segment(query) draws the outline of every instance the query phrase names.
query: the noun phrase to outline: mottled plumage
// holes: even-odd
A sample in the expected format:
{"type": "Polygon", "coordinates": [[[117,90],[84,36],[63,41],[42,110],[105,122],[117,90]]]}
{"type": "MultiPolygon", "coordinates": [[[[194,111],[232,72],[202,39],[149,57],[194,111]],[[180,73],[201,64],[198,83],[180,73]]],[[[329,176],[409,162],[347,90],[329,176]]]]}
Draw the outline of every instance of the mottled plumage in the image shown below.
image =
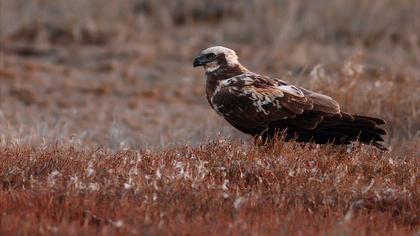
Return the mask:
{"type": "Polygon", "coordinates": [[[278,79],[260,75],[249,71],[239,63],[236,53],[230,49],[218,46],[203,50],[194,61],[194,66],[203,66],[206,71],[206,96],[213,109],[233,126],[244,133],[259,137],[266,141],[270,139],[280,132],[285,132],[286,141],[293,140],[303,142],[347,144],[357,140],[363,143],[371,144],[381,149],[387,149],[378,142],[383,141],[382,135],[386,134],[385,130],[377,126],[385,123],[382,119],[345,113],[341,111],[338,103],[330,97],[306,89],[300,88],[278,79]]]}

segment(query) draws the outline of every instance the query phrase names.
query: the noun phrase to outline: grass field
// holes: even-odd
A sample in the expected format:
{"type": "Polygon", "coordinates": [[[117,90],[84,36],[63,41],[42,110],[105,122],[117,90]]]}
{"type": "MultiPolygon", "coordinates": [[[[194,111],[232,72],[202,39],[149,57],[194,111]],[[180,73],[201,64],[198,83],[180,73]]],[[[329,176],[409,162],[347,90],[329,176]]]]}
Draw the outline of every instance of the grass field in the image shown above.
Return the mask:
{"type": "Polygon", "coordinates": [[[420,228],[420,3],[414,0],[346,0],[328,1],[272,0],[216,1],[124,0],[119,1],[79,0],[0,0],[0,235],[203,235],[419,235],[420,228]],[[278,142],[266,147],[255,146],[251,139],[232,128],[210,108],[204,96],[204,71],[192,68],[192,60],[200,50],[213,45],[224,45],[236,50],[242,63],[254,72],[278,77],[295,84],[329,95],[341,103],[342,110],[352,113],[382,117],[386,122],[388,152],[381,152],[366,146],[340,147],[278,142]]]}

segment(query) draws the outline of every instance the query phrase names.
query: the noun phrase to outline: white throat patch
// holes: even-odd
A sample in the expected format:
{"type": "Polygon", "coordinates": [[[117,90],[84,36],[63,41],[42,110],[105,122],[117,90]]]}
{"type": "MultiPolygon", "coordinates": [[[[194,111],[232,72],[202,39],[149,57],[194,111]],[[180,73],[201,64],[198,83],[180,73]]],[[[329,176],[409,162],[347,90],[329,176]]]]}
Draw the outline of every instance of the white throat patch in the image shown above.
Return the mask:
{"type": "Polygon", "coordinates": [[[204,64],[205,71],[210,73],[215,71],[220,68],[220,64],[219,66],[216,62],[212,62],[210,63],[209,63],[205,65],[204,64]]]}
{"type": "Polygon", "coordinates": [[[218,66],[205,66],[206,73],[207,72],[213,72],[220,68],[220,65],[216,65],[218,66]]]}

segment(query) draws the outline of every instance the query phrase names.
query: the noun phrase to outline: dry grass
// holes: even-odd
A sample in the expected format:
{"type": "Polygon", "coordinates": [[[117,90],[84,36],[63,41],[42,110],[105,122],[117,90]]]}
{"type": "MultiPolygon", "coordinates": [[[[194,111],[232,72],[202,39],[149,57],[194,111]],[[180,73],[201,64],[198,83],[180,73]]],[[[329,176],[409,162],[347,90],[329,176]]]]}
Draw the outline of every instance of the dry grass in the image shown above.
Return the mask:
{"type": "Polygon", "coordinates": [[[200,235],[241,234],[268,235],[335,234],[382,235],[386,234],[393,235],[412,233],[419,229],[419,161],[411,154],[402,158],[358,148],[349,153],[345,148],[327,147],[319,148],[278,142],[270,148],[253,147],[243,143],[221,139],[194,147],[187,146],[156,152],[146,150],[109,152],[102,149],[90,149],[80,150],[72,147],[52,146],[36,149],[19,146],[1,147],[0,152],[0,176],[2,188],[0,195],[1,226],[2,234],[92,234],[183,234],[200,235]]]}
{"type": "Polygon", "coordinates": [[[290,0],[200,1],[140,0],[104,1],[24,0],[0,0],[0,235],[29,234],[80,235],[103,234],[162,234],[307,235],[315,234],[338,235],[411,235],[419,232],[420,82],[420,14],[418,1],[368,0],[309,1],[290,0]],[[192,59],[202,48],[220,43],[235,49],[244,65],[256,72],[279,77],[290,82],[330,95],[339,101],[344,111],[381,117],[387,121],[387,145],[391,147],[391,152],[381,153],[366,147],[345,148],[276,143],[270,147],[255,147],[249,139],[230,127],[210,109],[204,97],[203,71],[192,69],[192,59]]]}

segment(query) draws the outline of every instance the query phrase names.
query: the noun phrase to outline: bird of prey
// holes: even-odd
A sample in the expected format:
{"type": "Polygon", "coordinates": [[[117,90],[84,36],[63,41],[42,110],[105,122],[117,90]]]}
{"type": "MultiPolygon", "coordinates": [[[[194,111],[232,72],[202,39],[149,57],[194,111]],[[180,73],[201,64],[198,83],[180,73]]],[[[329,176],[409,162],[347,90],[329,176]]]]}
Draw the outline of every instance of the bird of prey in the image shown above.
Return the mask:
{"type": "Polygon", "coordinates": [[[328,96],[295,86],[279,79],[257,74],[250,71],[240,64],[234,50],[220,46],[215,46],[203,50],[193,61],[193,67],[203,66],[205,70],[206,82],[206,96],[211,107],[229,123],[240,131],[262,139],[264,143],[271,140],[278,134],[284,133],[285,141],[295,140],[299,142],[310,142],[320,144],[349,144],[355,141],[373,145],[379,149],[387,150],[380,142],[384,141],[382,136],[386,134],[385,130],[378,126],[385,124],[383,119],[346,113],[341,111],[338,103],[328,96]]]}

